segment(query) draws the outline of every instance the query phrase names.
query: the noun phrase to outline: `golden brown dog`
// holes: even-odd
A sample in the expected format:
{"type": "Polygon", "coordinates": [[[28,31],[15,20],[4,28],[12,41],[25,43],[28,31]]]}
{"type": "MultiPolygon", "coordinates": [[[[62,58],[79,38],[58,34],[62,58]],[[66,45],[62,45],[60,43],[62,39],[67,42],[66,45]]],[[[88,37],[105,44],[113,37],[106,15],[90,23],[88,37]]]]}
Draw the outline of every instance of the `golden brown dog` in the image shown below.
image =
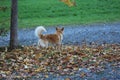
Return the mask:
{"type": "Polygon", "coordinates": [[[56,32],[53,34],[42,34],[43,31],[46,32],[46,29],[42,26],[38,26],[35,30],[35,35],[39,38],[38,43],[39,46],[44,47],[48,47],[49,44],[58,45],[60,46],[62,43],[63,38],[63,34],[64,28],[56,28],[56,32]]]}

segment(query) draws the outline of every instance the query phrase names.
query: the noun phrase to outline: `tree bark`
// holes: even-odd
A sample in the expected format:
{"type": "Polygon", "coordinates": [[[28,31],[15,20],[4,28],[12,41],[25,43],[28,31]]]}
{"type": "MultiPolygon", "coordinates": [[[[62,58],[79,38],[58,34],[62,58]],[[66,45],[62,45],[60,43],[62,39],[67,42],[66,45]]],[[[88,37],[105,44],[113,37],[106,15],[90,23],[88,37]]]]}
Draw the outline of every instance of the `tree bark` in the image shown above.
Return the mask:
{"type": "Polygon", "coordinates": [[[18,27],[18,0],[11,0],[11,19],[10,32],[10,49],[13,49],[17,47],[18,45],[18,33],[17,35],[18,27]]]}

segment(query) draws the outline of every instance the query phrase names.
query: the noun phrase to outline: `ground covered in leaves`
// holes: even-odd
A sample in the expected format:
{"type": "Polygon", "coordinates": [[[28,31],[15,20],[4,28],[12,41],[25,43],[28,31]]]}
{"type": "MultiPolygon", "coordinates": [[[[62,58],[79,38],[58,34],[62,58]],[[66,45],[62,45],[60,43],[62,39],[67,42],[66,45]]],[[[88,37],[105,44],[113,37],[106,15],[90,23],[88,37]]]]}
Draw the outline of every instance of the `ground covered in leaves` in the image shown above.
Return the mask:
{"type": "MultiPolygon", "coordinates": [[[[78,78],[85,79],[87,79],[87,77],[91,78],[91,80],[94,79],[91,77],[96,76],[91,73],[93,73],[102,75],[106,76],[104,74],[104,72],[108,66],[115,68],[110,71],[111,77],[110,75],[111,80],[115,78],[115,76],[113,75],[115,71],[115,69],[119,71],[120,71],[120,44],[105,44],[103,45],[88,45],[90,46],[85,45],[79,46],[65,45],[59,50],[55,49],[52,47],[41,49],[43,48],[39,49],[37,47],[33,46],[23,46],[23,47],[19,49],[15,49],[11,51],[10,52],[7,48],[0,50],[0,79],[42,79],[50,80],[49,77],[54,78],[54,80],[57,80],[61,78],[58,76],[63,76],[65,80],[78,80],[78,78]]],[[[118,80],[120,79],[119,75],[120,73],[116,73],[116,76],[118,80]]],[[[105,77],[100,78],[103,80],[107,80],[107,78],[105,77]]]]}

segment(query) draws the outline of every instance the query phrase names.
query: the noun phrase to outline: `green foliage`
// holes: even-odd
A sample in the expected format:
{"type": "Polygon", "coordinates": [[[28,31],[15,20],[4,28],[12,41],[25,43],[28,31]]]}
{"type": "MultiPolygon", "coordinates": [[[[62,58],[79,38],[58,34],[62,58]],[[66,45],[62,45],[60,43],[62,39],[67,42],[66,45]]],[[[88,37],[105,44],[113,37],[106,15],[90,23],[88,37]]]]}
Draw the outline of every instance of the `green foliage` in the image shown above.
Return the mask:
{"type": "MultiPolygon", "coordinates": [[[[41,25],[49,26],[62,25],[84,24],[99,23],[112,22],[116,21],[120,21],[120,4],[119,6],[120,0],[76,0],[76,6],[72,7],[69,7],[58,0],[36,0],[38,1],[32,0],[19,0],[18,3],[19,10],[18,8],[19,14],[19,27],[22,28],[27,28],[36,26],[41,25]]],[[[0,11],[0,25],[2,21],[6,21],[5,22],[7,25],[8,28],[9,26],[10,21],[7,19],[10,19],[10,0],[0,0],[0,6],[7,6],[8,8],[6,12],[0,11]]]]}
{"type": "Polygon", "coordinates": [[[6,24],[2,24],[1,26],[0,24],[0,36],[6,36],[7,32],[7,29],[3,26],[6,24]]]}

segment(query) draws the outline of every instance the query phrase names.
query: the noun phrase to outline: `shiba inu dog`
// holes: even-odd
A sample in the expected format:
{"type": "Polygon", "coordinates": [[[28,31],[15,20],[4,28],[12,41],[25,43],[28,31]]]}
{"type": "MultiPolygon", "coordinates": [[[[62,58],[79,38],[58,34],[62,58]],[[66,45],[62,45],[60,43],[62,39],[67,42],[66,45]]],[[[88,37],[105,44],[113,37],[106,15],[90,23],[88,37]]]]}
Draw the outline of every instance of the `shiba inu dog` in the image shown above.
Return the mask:
{"type": "Polygon", "coordinates": [[[63,38],[63,34],[64,28],[56,28],[56,32],[53,34],[42,34],[43,31],[46,32],[48,31],[42,26],[38,26],[35,30],[35,35],[39,38],[38,42],[38,46],[45,47],[47,48],[49,44],[52,44],[56,46],[60,46],[62,43],[63,38]]]}

